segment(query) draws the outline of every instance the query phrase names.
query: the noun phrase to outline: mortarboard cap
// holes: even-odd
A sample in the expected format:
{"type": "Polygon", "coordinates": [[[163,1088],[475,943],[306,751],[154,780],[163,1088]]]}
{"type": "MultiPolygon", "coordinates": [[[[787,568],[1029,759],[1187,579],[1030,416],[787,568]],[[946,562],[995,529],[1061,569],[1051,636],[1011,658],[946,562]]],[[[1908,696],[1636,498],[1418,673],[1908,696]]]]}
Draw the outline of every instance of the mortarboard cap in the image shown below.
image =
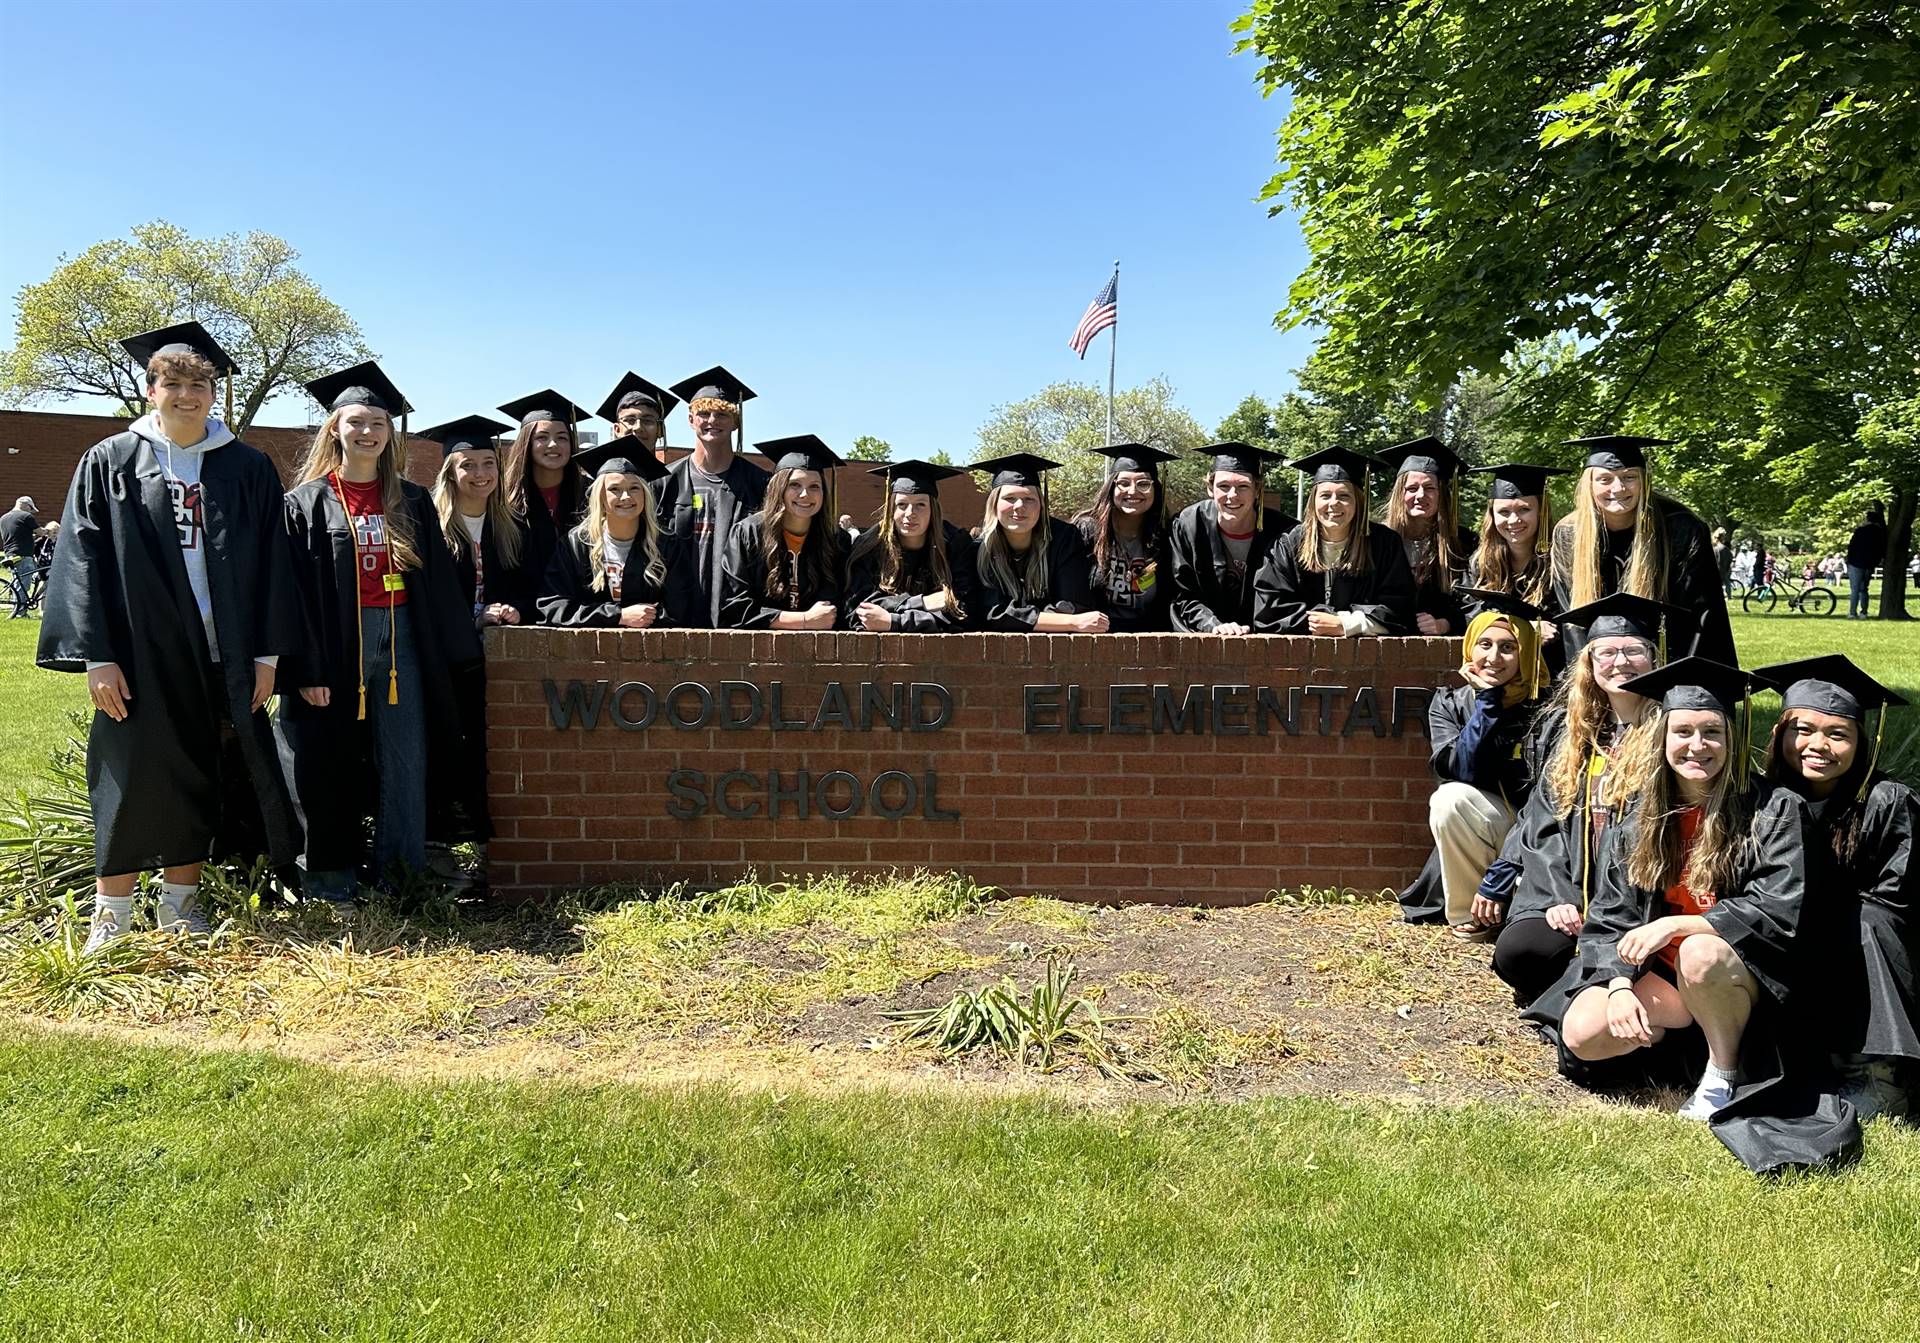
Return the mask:
{"type": "Polygon", "coordinates": [[[1658,700],[1666,711],[1713,710],[1721,712],[1733,723],[1736,710],[1744,701],[1752,680],[1749,673],[1705,657],[1687,656],[1625,683],[1619,687],[1624,692],[1658,700]]]}
{"type": "Polygon", "coordinates": [[[498,409],[522,425],[544,421],[564,422],[572,426],[591,417],[589,412],[552,389],[546,389],[500,405],[498,409]]]}
{"type": "Polygon", "coordinates": [[[1114,464],[1113,469],[1116,473],[1124,471],[1143,472],[1157,477],[1157,468],[1160,463],[1174,460],[1177,454],[1144,444],[1131,443],[1107,446],[1093,449],[1096,454],[1109,458],[1114,464]]]}
{"type": "Polygon", "coordinates": [[[1905,705],[1909,701],[1873,678],[1844,655],[1832,654],[1761,667],[1752,673],[1757,683],[1781,691],[1784,709],[1808,709],[1863,721],[1875,707],[1905,705]]]}
{"type": "Polygon", "coordinates": [[[598,412],[599,417],[610,422],[616,421],[620,410],[634,404],[652,404],[663,417],[680,401],[672,393],[629,371],[619,381],[600,406],[598,412]]]}
{"type": "Polygon", "coordinates": [[[666,477],[670,471],[651,452],[636,451],[630,438],[622,436],[577,452],[572,459],[573,464],[593,476],[619,473],[637,476],[649,483],[666,477]]]}
{"type": "Polygon", "coordinates": [[[486,416],[468,415],[419,431],[417,436],[440,444],[444,456],[449,456],[455,452],[497,448],[496,437],[512,427],[486,416]]]}
{"type": "Polygon", "coordinates": [[[721,366],[716,366],[672,385],[671,391],[691,406],[694,401],[705,398],[716,398],[738,407],[755,397],[755,392],[721,366]]]}
{"type": "Polygon", "coordinates": [[[1039,488],[1043,485],[1043,472],[1059,467],[1058,462],[1028,452],[1018,452],[967,464],[966,470],[990,473],[990,489],[1005,486],[1021,486],[1039,488]]]}
{"type": "Polygon", "coordinates": [[[1645,448],[1672,444],[1672,440],[1632,435],[1606,435],[1565,440],[1562,446],[1579,447],[1586,455],[1585,467],[1609,470],[1620,470],[1645,468],[1645,448]]]}
{"type": "Polygon", "coordinates": [[[1545,498],[1548,478],[1570,474],[1567,469],[1522,463],[1507,463],[1493,466],[1467,468],[1468,474],[1486,474],[1492,477],[1489,487],[1489,499],[1545,498]]]}
{"type": "Polygon", "coordinates": [[[1386,449],[1378,454],[1378,459],[1393,469],[1396,476],[1412,472],[1420,472],[1433,476],[1443,483],[1452,480],[1463,464],[1461,459],[1437,437],[1425,436],[1386,449]]]}
{"type": "Polygon", "coordinates": [[[771,462],[776,470],[804,469],[824,473],[842,464],[844,460],[823,441],[814,435],[799,435],[756,443],[754,448],[771,462]]]}
{"type": "Polygon", "coordinates": [[[1547,611],[1513,593],[1461,586],[1452,589],[1455,595],[1530,622],[1547,619],[1547,611]]]}
{"type": "Polygon", "coordinates": [[[911,459],[870,468],[868,474],[883,476],[890,494],[936,494],[939,481],[962,474],[958,469],[939,465],[919,459],[911,459]]]}
{"type": "Polygon", "coordinates": [[[1266,462],[1280,462],[1284,460],[1283,454],[1237,441],[1227,441],[1210,445],[1200,450],[1200,454],[1212,458],[1212,471],[1224,471],[1247,475],[1258,481],[1263,477],[1266,462]]]}
{"type": "Polygon", "coordinates": [[[412,408],[404,396],[374,361],[365,361],[305,384],[306,388],[324,409],[333,411],[352,405],[364,405],[397,416],[409,413],[412,408]]]}
{"type": "Polygon", "coordinates": [[[1377,463],[1372,457],[1341,447],[1330,447],[1294,460],[1289,464],[1295,469],[1309,475],[1312,483],[1349,482],[1359,485],[1364,483],[1368,470],[1377,463]]]}
{"type": "Polygon", "coordinates": [[[191,320],[124,339],[119,344],[143,371],[154,355],[161,353],[195,353],[208,360],[219,374],[230,375],[238,371],[238,366],[199,322],[191,320]]]}
{"type": "Polygon", "coordinates": [[[1587,642],[1601,638],[1635,637],[1659,645],[1663,619],[1671,629],[1674,620],[1687,618],[1690,613],[1679,607],[1629,593],[1617,592],[1601,599],[1563,612],[1558,618],[1559,623],[1584,628],[1587,642]]]}

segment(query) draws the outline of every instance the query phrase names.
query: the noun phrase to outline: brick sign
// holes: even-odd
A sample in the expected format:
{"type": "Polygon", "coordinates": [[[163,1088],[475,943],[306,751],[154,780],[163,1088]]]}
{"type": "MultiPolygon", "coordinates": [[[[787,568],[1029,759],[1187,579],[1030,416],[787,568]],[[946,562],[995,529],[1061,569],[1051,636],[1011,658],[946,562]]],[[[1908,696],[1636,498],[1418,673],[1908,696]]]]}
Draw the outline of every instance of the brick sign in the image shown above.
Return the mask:
{"type": "Polygon", "coordinates": [[[723,883],[755,868],[764,876],[948,868],[1011,891],[1099,901],[1248,902],[1299,884],[1392,888],[1410,879],[1428,851],[1426,705],[1434,687],[1453,683],[1458,651],[1453,639],[1319,639],[1288,637],[936,635],[717,631],[568,631],[532,628],[488,631],[490,790],[497,835],[490,851],[494,888],[511,899],[609,881],[723,883]]]}

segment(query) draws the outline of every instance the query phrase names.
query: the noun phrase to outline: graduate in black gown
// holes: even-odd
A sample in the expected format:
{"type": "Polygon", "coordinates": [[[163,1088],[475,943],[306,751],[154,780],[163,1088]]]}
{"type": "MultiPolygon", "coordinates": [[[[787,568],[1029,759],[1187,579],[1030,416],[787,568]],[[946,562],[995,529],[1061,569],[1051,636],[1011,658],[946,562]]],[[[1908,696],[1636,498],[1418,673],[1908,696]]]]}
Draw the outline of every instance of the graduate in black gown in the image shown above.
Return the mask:
{"type": "Polygon", "coordinates": [[[410,407],[379,367],[368,362],[307,384],[327,412],[285,504],[295,578],[310,636],[305,647],[282,662],[282,676],[299,694],[283,694],[275,722],[280,758],[307,831],[301,879],[306,894],[350,911],[359,894],[358,872],[368,861],[363,834],[368,814],[374,818],[373,880],[396,887],[427,870],[428,797],[461,792],[460,771],[470,766],[457,688],[482,657],[470,603],[459,590],[432,497],[400,473],[407,451],[401,418],[410,407]]]}
{"type": "Polygon", "coordinates": [[[991,632],[1102,633],[1110,629],[1110,617],[1094,608],[1090,587],[1091,559],[1077,527],[1050,515],[1044,473],[1059,464],[1031,453],[1015,453],[970,464],[966,469],[989,474],[989,484],[980,538],[975,551],[975,571],[980,593],[977,627],[991,632]]]}
{"type": "Polygon", "coordinates": [[[703,619],[704,602],[682,544],[664,533],[654,513],[650,485],[665,477],[666,467],[627,436],[582,451],[574,460],[590,473],[584,520],[561,538],[541,587],[538,609],[545,624],[566,628],[661,628],[703,619]]]}
{"type": "Polygon", "coordinates": [[[85,674],[95,712],[88,734],[86,772],[94,835],[95,903],[87,945],[91,950],[129,931],[134,887],[141,872],[161,869],[157,921],[160,927],[204,933],[208,923],[196,906],[202,863],[211,858],[267,853],[289,874],[300,849],[300,828],[277,767],[265,704],[275,689],[277,664],[304,640],[285,549],[278,474],[266,456],[237,440],[214,414],[215,381],[237,367],[198,322],[188,322],[121,342],[143,373],[153,411],[85,452],[71,481],[50,572],[36,658],[39,667],[85,674]]]}
{"type": "Polygon", "coordinates": [[[1915,967],[1920,870],[1912,865],[1920,808],[1912,789],[1875,769],[1887,709],[1908,702],[1838,654],[1759,668],[1754,676],[1782,693],[1783,709],[1772,735],[1767,763],[1767,778],[1807,799],[1815,821],[1809,856],[1811,902],[1805,917],[1809,985],[1798,1017],[1817,1056],[1835,1068],[1843,1095],[1864,1118],[1909,1115],[1920,1062],[1920,984],[1915,967]],[[1879,708],[1879,725],[1870,733],[1867,720],[1879,708]]]}
{"type": "Polygon", "coordinates": [[[756,393],[722,367],[717,366],[673,385],[672,390],[687,402],[689,423],[695,439],[691,454],[670,466],[668,475],[654,487],[654,502],[663,530],[682,544],[695,566],[695,580],[706,601],[707,616],[699,624],[720,629],[728,626],[722,614],[725,556],[737,522],[762,509],[769,487],[769,472],[740,455],[736,445],[744,445],[743,424],[744,406],[756,393]]]}
{"type": "Polygon", "coordinates": [[[1293,467],[1309,475],[1308,517],[1277,542],[1256,576],[1254,626],[1258,633],[1308,634],[1332,637],[1409,634],[1414,631],[1414,583],[1399,536],[1386,527],[1370,525],[1366,510],[1368,475],[1373,459],[1342,448],[1330,448],[1293,461],[1293,467]]]}
{"type": "Polygon", "coordinates": [[[959,470],[916,459],[871,468],[870,473],[885,478],[886,490],[880,520],[857,536],[851,547],[845,591],[845,624],[848,629],[916,633],[954,632],[965,628],[977,603],[971,542],[967,534],[942,518],[938,489],[941,480],[961,474],[959,470]]]}
{"type": "Polygon", "coordinates": [[[535,586],[544,574],[560,536],[578,524],[584,512],[585,475],[572,460],[578,447],[578,424],[590,416],[586,410],[550,388],[499,406],[519,427],[507,455],[504,477],[505,502],[526,527],[525,569],[535,586]]]}
{"type": "Polygon", "coordinates": [[[1237,636],[1253,632],[1255,578],[1273,547],[1298,521],[1281,510],[1264,506],[1266,461],[1281,461],[1279,454],[1238,442],[1222,442],[1201,450],[1213,463],[1205,482],[1208,497],[1179,512],[1170,527],[1171,621],[1175,631],[1237,636]]]}
{"type": "Polygon", "coordinates": [[[599,417],[613,424],[614,436],[631,440],[625,447],[630,456],[649,455],[657,459],[666,446],[666,417],[680,401],[673,393],[630,371],[624,374],[597,410],[599,417]]]}
{"type": "MultiPolygon", "coordinates": [[[[1556,524],[1552,540],[1554,602],[1562,612],[1619,590],[1675,605],[1691,614],[1690,627],[1673,630],[1676,648],[1691,644],[1697,654],[1733,666],[1738,661],[1708,527],[1679,502],[1654,494],[1645,449],[1665,445],[1669,440],[1620,435],[1571,440],[1585,455],[1585,465],[1577,481],[1569,516],[1556,524]]],[[[1577,649],[1584,633],[1575,625],[1560,631],[1566,657],[1577,649]]]]}
{"type": "Polygon", "coordinates": [[[1126,633],[1164,632],[1170,629],[1169,522],[1164,486],[1158,474],[1158,464],[1175,459],[1173,453],[1141,444],[1122,444],[1092,450],[1112,462],[1089,511],[1075,520],[1090,556],[1089,587],[1095,609],[1108,615],[1112,631],[1126,633]]]}
{"type": "Polygon", "coordinates": [[[1459,526],[1458,478],[1461,459],[1436,437],[1428,436],[1390,447],[1377,456],[1395,473],[1378,520],[1400,536],[1415,586],[1415,634],[1458,636],[1467,620],[1464,605],[1454,593],[1477,546],[1477,536],[1459,526]]]}
{"type": "Polygon", "coordinates": [[[838,625],[846,571],[846,539],[838,524],[832,473],[843,461],[836,452],[814,435],[799,435],[755,445],[776,466],[767,486],[765,508],[735,522],[729,538],[722,570],[722,624],[729,629],[830,630],[838,625]]]}

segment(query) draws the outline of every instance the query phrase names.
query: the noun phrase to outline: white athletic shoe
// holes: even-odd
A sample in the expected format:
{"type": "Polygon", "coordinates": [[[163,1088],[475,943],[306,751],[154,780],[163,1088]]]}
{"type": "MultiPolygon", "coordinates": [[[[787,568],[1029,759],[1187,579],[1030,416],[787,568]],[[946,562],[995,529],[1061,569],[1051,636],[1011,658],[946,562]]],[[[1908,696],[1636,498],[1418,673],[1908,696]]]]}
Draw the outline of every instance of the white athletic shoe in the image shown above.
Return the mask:
{"type": "Polygon", "coordinates": [[[174,905],[163,892],[158,901],[156,908],[156,927],[158,931],[203,936],[209,935],[212,930],[210,922],[200,910],[196,899],[190,895],[182,904],[174,905]]]}
{"type": "Polygon", "coordinates": [[[83,949],[83,955],[91,955],[102,949],[109,943],[125,935],[127,930],[121,926],[120,919],[112,910],[96,909],[93,915],[89,933],[83,949]]]}
{"type": "Polygon", "coordinates": [[[1734,1087],[1730,1080],[1706,1073],[1702,1078],[1687,1102],[1677,1112],[1678,1116],[1691,1121],[1706,1122],[1732,1101],[1734,1087]]]}
{"type": "Polygon", "coordinates": [[[1909,1112],[1909,1098],[1900,1085],[1894,1064],[1889,1060],[1881,1059],[1870,1062],[1856,1055],[1843,1075],[1842,1097],[1854,1105],[1861,1123],[1877,1117],[1904,1118],[1909,1112]]]}

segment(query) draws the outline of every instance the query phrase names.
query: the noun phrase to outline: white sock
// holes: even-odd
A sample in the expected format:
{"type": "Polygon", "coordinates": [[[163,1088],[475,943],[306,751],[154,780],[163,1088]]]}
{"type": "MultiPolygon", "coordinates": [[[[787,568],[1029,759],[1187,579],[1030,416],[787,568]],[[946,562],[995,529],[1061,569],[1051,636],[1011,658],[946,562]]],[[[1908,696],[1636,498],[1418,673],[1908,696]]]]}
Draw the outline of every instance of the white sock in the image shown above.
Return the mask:
{"type": "Polygon", "coordinates": [[[131,920],[132,896],[115,897],[96,894],[95,899],[96,914],[103,912],[113,914],[121,930],[127,929],[131,920]]]}
{"type": "Polygon", "coordinates": [[[157,883],[160,893],[160,904],[179,910],[183,910],[190,905],[200,883],[171,883],[163,880],[157,883]]]}
{"type": "Polygon", "coordinates": [[[1730,1088],[1734,1085],[1736,1078],[1736,1070],[1723,1069],[1709,1061],[1706,1066],[1702,1081],[1720,1081],[1730,1088]]]}

